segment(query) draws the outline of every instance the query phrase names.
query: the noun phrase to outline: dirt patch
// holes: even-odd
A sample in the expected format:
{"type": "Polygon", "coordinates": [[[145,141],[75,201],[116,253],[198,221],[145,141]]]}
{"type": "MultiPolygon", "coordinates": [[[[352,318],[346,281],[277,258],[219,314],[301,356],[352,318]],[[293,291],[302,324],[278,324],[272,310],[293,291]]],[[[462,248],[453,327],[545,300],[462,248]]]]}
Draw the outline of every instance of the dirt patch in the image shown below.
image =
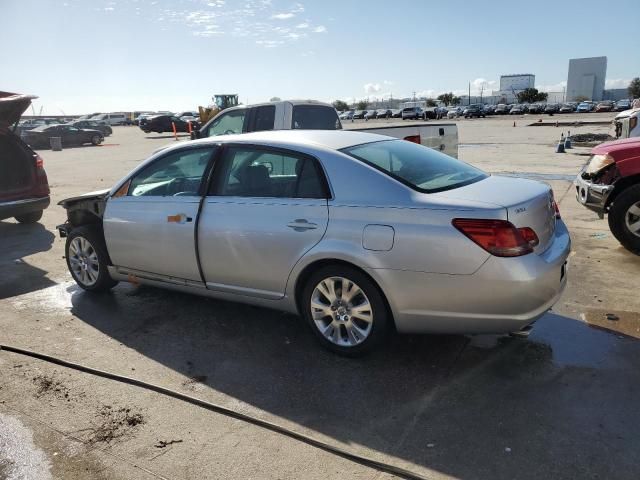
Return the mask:
{"type": "Polygon", "coordinates": [[[636,312],[619,311],[591,309],[583,314],[583,318],[590,326],[626,336],[640,339],[640,314],[636,312]]]}
{"type": "Polygon", "coordinates": [[[32,379],[37,388],[35,396],[37,398],[50,395],[59,398],[63,398],[70,402],[70,393],[67,387],[59,381],[48,375],[37,375],[32,379]]]}
{"type": "Polygon", "coordinates": [[[610,135],[606,134],[584,133],[579,134],[571,135],[571,143],[587,143],[596,145],[605,142],[615,140],[615,138],[610,135]]]}
{"type": "Polygon", "coordinates": [[[131,408],[122,407],[117,409],[105,404],[99,411],[97,415],[99,423],[97,427],[91,429],[91,433],[88,440],[89,444],[104,443],[109,443],[116,439],[131,433],[132,429],[140,425],[145,423],[144,418],[142,414],[132,412],[131,408]]]}

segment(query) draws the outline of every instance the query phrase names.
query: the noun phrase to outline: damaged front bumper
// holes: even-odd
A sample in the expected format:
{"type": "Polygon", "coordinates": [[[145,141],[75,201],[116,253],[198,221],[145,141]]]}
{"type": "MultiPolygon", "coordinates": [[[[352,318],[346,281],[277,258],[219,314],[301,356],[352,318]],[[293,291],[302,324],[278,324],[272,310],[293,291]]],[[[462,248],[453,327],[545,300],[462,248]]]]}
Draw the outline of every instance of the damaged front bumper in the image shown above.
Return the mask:
{"type": "Polygon", "coordinates": [[[600,218],[603,218],[606,211],[607,199],[615,187],[612,185],[596,184],[583,178],[582,179],[582,171],[577,177],[574,183],[576,190],[576,196],[578,201],[586,207],[598,214],[600,218]]]}

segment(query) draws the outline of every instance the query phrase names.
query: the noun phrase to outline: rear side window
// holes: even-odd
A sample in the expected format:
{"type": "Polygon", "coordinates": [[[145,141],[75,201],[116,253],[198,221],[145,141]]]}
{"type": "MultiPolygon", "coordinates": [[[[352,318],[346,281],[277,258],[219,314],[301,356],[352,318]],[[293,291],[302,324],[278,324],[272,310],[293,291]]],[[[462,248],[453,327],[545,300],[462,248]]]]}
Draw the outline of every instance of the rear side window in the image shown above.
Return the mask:
{"type": "Polygon", "coordinates": [[[239,146],[227,148],[216,180],[212,185],[212,190],[210,194],[222,196],[291,198],[326,198],[326,191],[324,178],[320,169],[312,158],[292,153],[239,146]]]}
{"type": "Polygon", "coordinates": [[[392,140],[369,143],[350,147],[341,151],[372,166],[414,189],[424,193],[433,193],[453,189],[476,182],[488,177],[486,173],[463,162],[429,148],[410,142],[402,140],[392,140]]]}
{"type": "Polygon", "coordinates": [[[268,131],[274,129],[275,117],[275,113],[276,109],[275,105],[270,105],[266,106],[256,107],[254,110],[253,127],[252,125],[251,131],[268,131]]]}
{"type": "Polygon", "coordinates": [[[293,109],[291,129],[301,129],[306,130],[310,129],[329,130],[337,130],[342,128],[339,118],[335,109],[327,106],[319,105],[294,105],[293,109]]]}

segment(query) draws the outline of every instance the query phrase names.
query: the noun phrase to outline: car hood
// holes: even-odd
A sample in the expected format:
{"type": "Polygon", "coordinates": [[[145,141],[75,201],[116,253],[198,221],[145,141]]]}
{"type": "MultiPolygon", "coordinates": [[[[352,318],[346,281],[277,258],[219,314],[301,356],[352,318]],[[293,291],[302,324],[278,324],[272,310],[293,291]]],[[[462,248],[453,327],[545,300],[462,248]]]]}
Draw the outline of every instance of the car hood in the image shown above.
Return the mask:
{"type": "Polygon", "coordinates": [[[32,100],[39,97],[32,95],[19,94],[8,92],[0,92],[0,126],[4,125],[8,126],[13,124],[19,120],[22,114],[31,104],[32,100]]]}
{"type": "Polygon", "coordinates": [[[80,201],[90,199],[100,199],[106,197],[110,190],[111,189],[106,189],[102,190],[96,191],[86,193],[78,196],[67,198],[57,203],[66,208],[71,204],[80,201]]]}
{"type": "Polygon", "coordinates": [[[591,153],[595,155],[602,155],[612,153],[617,151],[640,147],[640,137],[632,137],[603,143],[591,149],[591,153]]]}

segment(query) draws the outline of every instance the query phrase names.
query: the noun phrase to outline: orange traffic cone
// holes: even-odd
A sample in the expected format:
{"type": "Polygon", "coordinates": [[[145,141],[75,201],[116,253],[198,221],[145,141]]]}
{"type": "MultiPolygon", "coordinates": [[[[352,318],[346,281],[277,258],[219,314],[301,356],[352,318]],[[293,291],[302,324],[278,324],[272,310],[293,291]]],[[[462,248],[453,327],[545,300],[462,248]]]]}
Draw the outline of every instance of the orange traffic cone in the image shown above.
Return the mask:
{"type": "Polygon", "coordinates": [[[175,122],[172,122],[172,127],[174,135],[176,141],[178,141],[177,131],[176,127],[175,122]]]}

